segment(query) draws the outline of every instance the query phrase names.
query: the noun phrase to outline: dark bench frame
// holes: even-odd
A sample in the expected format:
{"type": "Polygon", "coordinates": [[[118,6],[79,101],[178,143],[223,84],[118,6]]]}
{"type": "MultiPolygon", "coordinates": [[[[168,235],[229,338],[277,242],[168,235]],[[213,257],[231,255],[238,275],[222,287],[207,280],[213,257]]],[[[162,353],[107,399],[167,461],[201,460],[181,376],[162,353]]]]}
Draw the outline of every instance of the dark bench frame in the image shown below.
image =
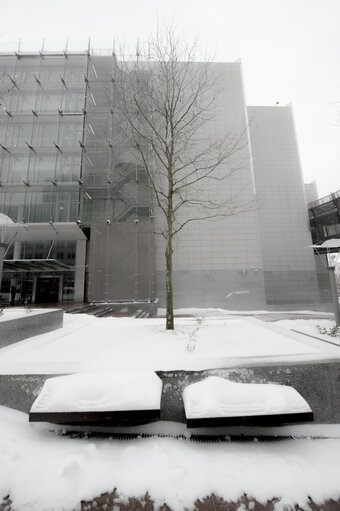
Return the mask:
{"type": "Polygon", "coordinates": [[[104,411],[74,412],[51,412],[47,413],[29,412],[29,422],[46,422],[60,425],[79,426],[105,426],[109,427],[120,426],[135,426],[157,421],[160,419],[160,409],[152,409],[150,410],[104,411]]]}
{"type": "Polygon", "coordinates": [[[187,418],[187,428],[213,427],[234,426],[246,425],[249,426],[275,426],[300,422],[309,422],[314,420],[313,412],[306,412],[302,413],[275,414],[263,415],[242,416],[226,417],[195,418],[187,418]]]}

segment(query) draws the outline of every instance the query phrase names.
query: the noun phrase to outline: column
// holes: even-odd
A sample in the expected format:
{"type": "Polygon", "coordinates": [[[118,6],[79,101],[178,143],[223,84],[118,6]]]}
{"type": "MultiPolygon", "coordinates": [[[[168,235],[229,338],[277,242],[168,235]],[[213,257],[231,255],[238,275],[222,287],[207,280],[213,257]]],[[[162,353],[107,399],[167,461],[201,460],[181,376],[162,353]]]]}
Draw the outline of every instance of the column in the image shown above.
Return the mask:
{"type": "Polygon", "coordinates": [[[335,275],[335,267],[333,266],[329,266],[328,268],[328,272],[330,283],[330,287],[332,300],[334,309],[334,313],[336,326],[340,326],[340,314],[338,298],[337,293],[337,289],[335,275]]]}
{"type": "Polygon", "coordinates": [[[59,276],[59,281],[58,298],[58,302],[62,302],[63,298],[63,286],[64,276],[63,274],[59,276]]]}
{"type": "Polygon", "coordinates": [[[4,243],[0,243],[0,291],[1,289],[2,276],[3,266],[3,262],[4,258],[5,250],[7,246],[8,245],[4,243]]]}
{"type": "Polygon", "coordinates": [[[77,240],[76,248],[75,269],[74,297],[74,302],[84,302],[85,280],[85,274],[86,252],[86,240],[77,240]]]}
{"type": "Polygon", "coordinates": [[[37,281],[37,276],[36,273],[33,277],[32,290],[32,304],[34,304],[36,303],[36,299],[37,281]]]}

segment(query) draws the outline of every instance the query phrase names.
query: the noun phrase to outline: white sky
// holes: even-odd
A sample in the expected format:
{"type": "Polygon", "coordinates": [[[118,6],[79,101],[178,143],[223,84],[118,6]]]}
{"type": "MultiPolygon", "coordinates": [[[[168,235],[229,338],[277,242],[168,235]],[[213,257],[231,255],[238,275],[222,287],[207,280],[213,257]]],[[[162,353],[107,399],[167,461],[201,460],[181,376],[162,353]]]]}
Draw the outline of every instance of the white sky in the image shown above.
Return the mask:
{"type": "Polygon", "coordinates": [[[45,38],[45,49],[64,49],[67,37],[69,49],[86,49],[89,37],[93,48],[112,48],[113,40],[133,45],[137,38],[143,40],[155,31],[158,19],[160,25],[174,21],[179,32],[190,38],[198,36],[204,47],[220,61],[231,61],[242,58],[247,102],[250,105],[273,105],[278,101],[283,105],[293,103],[298,138],[305,183],[316,180],[320,197],[340,189],[340,0],[118,0],[57,0],[1,0],[0,52],[16,49],[21,38],[21,49],[39,50],[45,38]]]}

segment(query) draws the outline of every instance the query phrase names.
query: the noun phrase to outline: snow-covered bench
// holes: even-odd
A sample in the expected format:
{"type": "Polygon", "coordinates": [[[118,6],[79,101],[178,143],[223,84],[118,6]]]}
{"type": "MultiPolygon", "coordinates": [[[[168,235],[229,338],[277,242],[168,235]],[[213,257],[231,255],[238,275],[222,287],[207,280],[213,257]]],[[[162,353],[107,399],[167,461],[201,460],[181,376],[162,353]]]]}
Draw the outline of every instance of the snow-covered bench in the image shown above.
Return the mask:
{"type": "Polygon", "coordinates": [[[188,428],[225,426],[234,425],[257,425],[268,426],[288,423],[313,421],[313,413],[305,399],[293,388],[289,386],[270,384],[253,384],[237,383],[218,377],[209,377],[205,380],[189,385],[184,389],[183,398],[188,428]]]}
{"type": "Polygon", "coordinates": [[[40,393],[31,408],[29,415],[29,422],[47,422],[60,425],[81,426],[128,426],[142,424],[159,420],[162,382],[155,372],[123,373],[87,373],[70,375],[51,378],[46,380],[40,393]]]}

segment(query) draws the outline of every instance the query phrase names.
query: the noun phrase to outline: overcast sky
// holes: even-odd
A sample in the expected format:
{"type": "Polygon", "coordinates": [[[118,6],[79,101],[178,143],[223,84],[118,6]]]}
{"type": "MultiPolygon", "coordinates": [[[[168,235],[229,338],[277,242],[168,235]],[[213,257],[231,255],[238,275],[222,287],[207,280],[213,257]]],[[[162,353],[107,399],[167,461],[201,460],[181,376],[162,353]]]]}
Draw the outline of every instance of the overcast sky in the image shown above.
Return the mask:
{"type": "Polygon", "coordinates": [[[44,49],[64,49],[67,37],[69,49],[86,49],[89,37],[93,48],[112,48],[113,40],[133,45],[137,38],[143,40],[155,31],[157,24],[175,22],[178,32],[190,37],[198,36],[204,47],[220,61],[232,61],[242,58],[247,104],[255,105],[293,104],[303,172],[305,182],[316,180],[320,197],[340,189],[340,0],[98,0],[90,2],[86,0],[0,0],[1,11],[0,52],[16,49],[21,38],[21,50],[40,50],[44,38],[44,49]]]}

